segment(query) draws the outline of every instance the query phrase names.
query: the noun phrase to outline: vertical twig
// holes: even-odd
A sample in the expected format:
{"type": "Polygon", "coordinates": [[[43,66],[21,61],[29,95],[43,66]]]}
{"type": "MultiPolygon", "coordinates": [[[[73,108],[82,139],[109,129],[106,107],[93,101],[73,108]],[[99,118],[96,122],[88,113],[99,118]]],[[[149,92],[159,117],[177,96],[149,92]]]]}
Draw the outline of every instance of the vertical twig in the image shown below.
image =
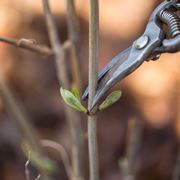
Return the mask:
{"type": "Polygon", "coordinates": [[[55,24],[51,13],[48,0],[43,0],[44,11],[46,19],[47,28],[48,30],[50,41],[55,58],[57,72],[58,80],[60,81],[64,88],[68,89],[70,85],[66,68],[65,55],[64,50],[60,42],[55,24]]]}
{"type": "Polygon", "coordinates": [[[179,150],[177,155],[177,159],[174,170],[173,175],[173,176],[172,180],[179,180],[180,178],[180,147],[179,145],[179,150]]]}
{"type": "Polygon", "coordinates": [[[82,91],[82,77],[80,65],[80,54],[79,37],[79,29],[77,15],[76,13],[74,0],[67,0],[67,19],[69,35],[69,39],[71,40],[71,52],[72,66],[74,78],[74,82],[79,91],[82,91]]]}
{"type": "MultiPolygon", "coordinates": [[[[39,145],[39,140],[37,135],[36,132],[32,126],[31,127],[30,121],[21,103],[16,97],[7,84],[4,80],[5,79],[0,78],[0,93],[7,108],[7,111],[11,114],[14,119],[14,120],[20,131],[29,144],[36,153],[41,157],[43,156],[40,144],[39,145]]],[[[49,178],[44,171],[45,170],[40,169],[40,171],[43,176],[44,180],[50,180],[50,176],[49,178]]]]}
{"type": "MultiPolygon", "coordinates": [[[[99,1],[97,0],[90,0],[90,4],[89,23],[89,94],[88,109],[92,109],[91,108],[93,101],[97,84],[98,69],[99,49],[99,1]]],[[[88,139],[89,153],[90,173],[90,180],[99,180],[98,153],[97,136],[96,117],[95,115],[91,115],[89,116],[88,117],[88,139]]]]}
{"type": "Polygon", "coordinates": [[[38,180],[42,177],[41,176],[39,173],[36,178],[33,180],[38,180]]]}
{"type": "Polygon", "coordinates": [[[180,83],[178,80],[177,85],[177,115],[176,126],[178,141],[179,145],[178,150],[177,157],[174,169],[173,174],[172,180],[179,180],[180,178],[180,141],[179,139],[180,137],[179,134],[180,136],[179,131],[179,127],[178,125],[180,121],[180,91],[179,93],[180,87],[180,83]]]}
{"type": "Polygon", "coordinates": [[[30,173],[29,169],[30,159],[30,152],[28,152],[28,158],[25,164],[25,174],[26,180],[30,180],[30,173]]]}
{"type": "Polygon", "coordinates": [[[2,97],[7,108],[7,110],[13,117],[16,122],[16,124],[20,130],[32,147],[34,151],[39,152],[40,152],[40,150],[37,135],[30,123],[30,121],[25,112],[20,102],[10,89],[5,81],[1,79],[0,82],[0,93],[2,97]]]}
{"type": "MultiPolygon", "coordinates": [[[[47,27],[51,44],[53,52],[54,52],[54,58],[55,58],[57,74],[59,83],[63,86],[63,88],[69,89],[70,87],[70,83],[68,77],[67,68],[66,70],[65,54],[64,50],[60,42],[57,31],[49,6],[48,0],[43,0],[44,12],[45,14],[47,27]]],[[[78,113],[71,108],[65,104],[65,111],[67,120],[69,124],[72,140],[72,166],[73,174],[72,179],[83,179],[81,170],[82,171],[80,163],[81,155],[79,150],[83,148],[82,146],[82,142],[79,141],[83,138],[81,138],[79,132],[81,127],[79,125],[79,118],[81,118],[78,113]]]]}
{"type": "Polygon", "coordinates": [[[136,163],[137,155],[139,148],[142,135],[142,132],[144,128],[143,123],[136,119],[130,119],[128,126],[128,137],[127,142],[128,140],[127,151],[127,167],[125,167],[125,180],[135,180],[137,171],[136,163]]]}
{"type": "MultiPolygon", "coordinates": [[[[79,92],[82,92],[82,75],[80,65],[80,57],[79,30],[79,23],[77,17],[74,0],[67,0],[67,15],[68,31],[69,39],[71,42],[71,57],[72,63],[73,77],[73,81],[74,85],[78,88],[79,92]]],[[[86,160],[87,160],[86,155],[86,151],[84,134],[83,123],[83,119],[82,119],[80,114],[79,113],[79,118],[77,119],[77,123],[75,129],[77,129],[76,134],[77,139],[76,141],[78,150],[77,155],[78,160],[78,164],[77,175],[78,173],[81,177],[85,177],[87,173],[87,169],[86,160]]]]}

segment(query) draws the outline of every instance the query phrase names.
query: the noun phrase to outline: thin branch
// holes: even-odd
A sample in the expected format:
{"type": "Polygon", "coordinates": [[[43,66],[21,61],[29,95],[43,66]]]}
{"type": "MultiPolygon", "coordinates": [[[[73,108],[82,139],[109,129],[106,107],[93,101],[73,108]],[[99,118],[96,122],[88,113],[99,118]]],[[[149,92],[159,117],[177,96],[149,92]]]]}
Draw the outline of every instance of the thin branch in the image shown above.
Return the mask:
{"type": "MultiPolygon", "coordinates": [[[[30,145],[35,152],[40,156],[42,157],[43,156],[41,148],[39,144],[39,139],[36,133],[36,132],[30,123],[31,122],[28,117],[21,103],[14,94],[11,90],[7,84],[4,80],[5,79],[0,78],[0,94],[7,108],[7,110],[12,116],[15,122],[19,129],[19,130],[30,145]]],[[[49,178],[41,168],[40,170],[43,175],[44,179],[49,180],[50,178],[50,176],[49,178]]]]}
{"type": "Polygon", "coordinates": [[[173,175],[173,176],[172,180],[179,180],[180,178],[180,147],[179,145],[179,150],[177,155],[177,159],[174,170],[173,175]]]}
{"type": "MultiPolygon", "coordinates": [[[[70,87],[70,83],[68,77],[69,77],[67,72],[65,58],[65,53],[63,48],[60,42],[57,31],[49,6],[48,0],[43,0],[44,12],[45,14],[47,27],[51,44],[54,54],[55,61],[56,63],[56,67],[58,80],[61,85],[64,88],[69,89],[70,87]]],[[[81,118],[78,113],[71,108],[65,104],[64,103],[66,117],[69,124],[72,140],[72,163],[73,175],[72,179],[79,179],[83,178],[81,173],[79,172],[80,166],[80,158],[78,158],[82,155],[80,154],[83,142],[78,141],[82,139],[81,137],[80,139],[79,131],[81,127],[79,125],[79,119],[81,118]]]]}
{"type": "Polygon", "coordinates": [[[138,120],[133,118],[134,119],[130,119],[128,126],[128,135],[127,142],[128,140],[127,151],[127,167],[125,167],[125,180],[135,180],[135,179],[137,175],[137,163],[136,161],[139,148],[141,140],[142,134],[142,130],[143,132],[144,127],[143,123],[138,120]]]}
{"type": "MultiPolygon", "coordinates": [[[[16,39],[11,38],[3,37],[0,36],[0,42],[2,42],[7,43],[16,47],[19,47],[36,53],[40,54],[44,56],[53,56],[53,51],[45,45],[35,44],[37,43],[33,41],[35,40],[26,39],[22,38],[18,40],[16,39]]],[[[66,40],[62,45],[63,49],[66,50],[70,49],[71,47],[71,42],[70,40],[66,40]]]]}
{"type": "Polygon", "coordinates": [[[57,71],[58,79],[61,83],[64,88],[69,89],[70,84],[68,78],[68,74],[66,69],[65,54],[65,53],[59,39],[56,27],[51,13],[49,5],[48,0],[43,0],[44,12],[45,14],[47,27],[49,35],[50,41],[55,58],[57,71]]]}
{"type": "Polygon", "coordinates": [[[30,172],[29,169],[30,159],[29,155],[30,157],[29,153],[30,155],[30,152],[28,152],[28,158],[25,164],[25,174],[26,180],[30,180],[30,172]]]}
{"type": "Polygon", "coordinates": [[[37,44],[32,40],[26,39],[23,38],[19,40],[11,38],[3,37],[0,36],[0,41],[6,43],[10,44],[11,45],[25,49],[31,51],[38,53],[42,55],[48,56],[52,56],[53,54],[52,50],[46,46],[45,45],[41,45],[37,44]]]}
{"type": "Polygon", "coordinates": [[[38,180],[42,177],[41,176],[39,173],[38,176],[33,180],[38,180]]]}
{"type": "MultiPolygon", "coordinates": [[[[90,20],[89,29],[89,94],[88,109],[91,109],[96,88],[97,84],[98,69],[99,49],[99,1],[97,0],[90,0],[90,7],[89,22],[90,20]]],[[[88,116],[88,139],[89,153],[90,173],[90,180],[99,180],[99,169],[98,156],[97,133],[96,116],[94,115],[90,115],[92,116],[88,116]]]]}
{"type": "Polygon", "coordinates": [[[74,0],[67,0],[67,20],[68,24],[69,38],[71,40],[72,44],[71,52],[72,66],[74,78],[74,82],[76,87],[77,87],[79,91],[82,91],[82,77],[80,65],[80,54],[79,37],[79,29],[77,15],[75,9],[75,7],[74,0]]]}
{"type": "MultiPolygon", "coordinates": [[[[68,32],[69,38],[71,42],[71,58],[72,62],[73,78],[73,83],[76,88],[78,88],[78,89],[81,94],[82,90],[82,78],[83,76],[81,72],[80,61],[80,53],[79,34],[79,25],[76,12],[74,0],[67,0],[67,16],[68,32]]],[[[87,155],[85,143],[84,132],[83,124],[83,120],[80,116],[80,114],[79,113],[79,117],[77,120],[76,126],[75,128],[79,131],[76,131],[76,141],[78,148],[78,150],[77,157],[79,161],[78,162],[79,164],[77,165],[78,169],[77,170],[77,174],[78,174],[85,179],[88,173],[87,166],[87,155]]]]}
{"type": "Polygon", "coordinates": [[[5,81],[1,79],[0,82],[0,93],[6,105],[7,109],[14,118],[14,121],[15,119],[17,125],[22,133],[28,141],[32,147],[34,151],[40,152],[38,140],[36,132],[35,133],[34,129],[30,123],[30,121],[26,114],[22,104],[21,103],[13,93],[8,86],[6,82],[3,82],[5,81]]]}
{"type": "Polygon", "coordinates": [[[69,162],[68,155],[66,151],[62,145],[54,141],[45,139],[43,140],[41,140],[42,146],[45,147],[51,148],[57,151],[59,154],[66,170],[67,175],[70,180],[72,176],[72,174],[71,167],[69,162]]]}
{"type": "MultiPolygon", "coordinates": [[[[179,141],[178,154],[177,152],[177,157],[174,169],[173,174],[172,180],[179,180],[180,178],[180,143],[179,141]]],[[[177,98],[176,96],[177,100],[177,111],[178,109],[177,113],[177,117],[176,124],[178,136],[176,137],[178,137],[178,141],[180,140],[179,137],[180,139],[178,125],[180,121],[180,90],[179,92],[180,88],[180,83],[178,80],[177,85],[177,98]]]]}
{"type": "MultiPolygon", "coordinates": [[[[25,174],[26,180],[31,180],[30,175],[29,164],[30,166],[30,150],[28,153],[28,158],[25,164],[25,174]]],[[[39,173],[36,178],[33,180],[39,180],[41,176],[39,173]]]]}

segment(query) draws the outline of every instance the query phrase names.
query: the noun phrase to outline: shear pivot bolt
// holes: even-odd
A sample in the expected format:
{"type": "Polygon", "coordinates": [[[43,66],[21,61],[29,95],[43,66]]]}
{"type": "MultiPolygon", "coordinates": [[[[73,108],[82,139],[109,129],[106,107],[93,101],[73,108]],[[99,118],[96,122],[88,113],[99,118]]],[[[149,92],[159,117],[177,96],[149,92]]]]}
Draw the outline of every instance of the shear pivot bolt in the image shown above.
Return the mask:
{"type": "Polygon", "coordinates": [[[135,48],[139,50],[144,49],[142,48],[146,47],[146,45],[147,45],[149,41],[149,37],[146,35],[144,35],[140,37],[135,43],[135,48]]]}

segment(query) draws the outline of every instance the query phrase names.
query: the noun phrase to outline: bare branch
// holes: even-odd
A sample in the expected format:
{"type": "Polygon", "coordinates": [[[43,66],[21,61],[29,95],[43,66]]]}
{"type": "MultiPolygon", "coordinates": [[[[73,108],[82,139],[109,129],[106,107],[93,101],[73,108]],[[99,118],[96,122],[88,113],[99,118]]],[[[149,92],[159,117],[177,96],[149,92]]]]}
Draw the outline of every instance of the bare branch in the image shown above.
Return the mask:
{"type": "MultiPolygon", "coordinates": [[[[71,42],[71,55],[73,75],[73,82],[75,86],[75,88],[76,86],[81,94],[82,91],[82,78],[83,76],[81,72],[80,61],[80,53],[79,34],[79,25],[76,12],[74,0],[67,0],[67,16],[68,32],[69,38],[71,42]]],[[[79,114],[79,118],[77,120],[76,126],[78,126],[74,128],[78,129],[78,131],[76,137],[76,141],[79,151],[77,154],[78,161],[79,165],[77,165],[78,169],[77,170],[77,174],[78,174],[85,179],[87,178],[85,177],[88,173],[87,166],[87,153],[85,145],[84,131],[83,124],[83,119],[82,119],[79,114]]]]}
{"type": "Polygon", "coordinates": [[[3,42],[7,43],[14,46],[18,47],[34,52],[38,53],[42,55],[48,56],[52,56],[53,54],[52,50],[46,46],[45,45],[41,45],[37,44],[32,40],[26,39],[23,38],[19,40],[11,38],[3,37],[0,36],[0,41],[3,42]]]}
{"type": "Polygon", "coordinates": [[[25,164],[25,172],[26,180],[30,180],[30,172],[29,169],[30,159],[29,155],[30,157],[30,152],[28,152],[28,158],[25,164]]]}
{"type": "MultiPolygon", "coordinates": [[[[177,136],[179,141],[180,137],[179,131],[180,115],[180,90],[179,92],[180,88],[180,81],[178,81],[177,84],[177,96],[176,94],[177,98],[176,96],[177,102],[177,110],[178,108],[177,115],[176,123],[175,125],[177,129],[177,136]]],[[[172,180],[179,180],[180,178],[180,143],[178,149],[177,157],[173,173],[172,180]]]]}
{"type": "MultiPolygon", "coordinates": [[[[12,116],[15,122],[19,129],[19,130],[35,152],[40,156],[42,157],[43,155],[41,148],[41,147],[39,144],[39,139],[37,134],[36,133],[36,132],[30,123],[30,121],[21,103],[11,90],[7,84],[4,80],[5,79],[0,78],[0,93],[7,108],[7,110],[12,116]]],[[[41,173],[42,173],[45,180],[49,180],[51,178],[49,177],[48,177],[42,169],[40,169],[41,173]]]]}
{"type": "Polygon", "coordinates": [[[179,180],[180,176],[180,147],[179,145],[179,150],[177,155],[177,159],[174,170],[173,175],[173,176],[172,180],[179,180]]]}
{"type": "MultiPolygon", "coordinates": [[[[59,83],[63,86],[63,88],[69,89],[70,87],[70,83],[68,77],[69,77],[67,71],[66,67],[65,54],[64,50],[60,42],[57,31],[49,6],[48,0],[43,0],[44,12],[45,14],[47,27],[51,44],[54,54],[56,65],[57,74],[59,83]]],[[[83,178],[82,175],[83,173],[78,171],[81,170],[82,172],[80,164],[80,158],[78,158],[82,155],[80,153],[82,148],[84,148],[81,136],[78,131],[81,131],[81,125],[79,120],[81,117],[78,112],[75,111],[65,104],[64,103],[66,117],[69,124],[72,140],[72,159],[73,179],[78,179],[83,178]]]]}
{"type": "Polygon", "coordinates": [[[144,124],[138,120],[134,118],[132,119],[130,119],[128,126],[128,135],[127,142],[128,140],[127,151],[127,167],[125,167],[125,180],[135,180],[135,179],[137,175],[137,169],[136,162],[137,155],[139,148],[141,140],[142,134],[142,132],[144,128],[144,124]]]}
{"type": "Polygon", "coordinates": [[[44,12],[45,14],[47,27],[51,44],[52,48],[52,49],[54,53],[56,64],[58,79],[60,83],[61,83],[64,88],[69,89],[70,84],[68,78],[67,70],[66,69],[65,54],[62,46],[60,42],[60,40],[58,36],[57,30],[54,22],[53,19],[52,15],[50,11],[48,0],[43,0],[44,12]]]}
{"type": "Polygon", "coordinates": [[[71,52],[72,66],[74,78],[74,82],[76,87],[77,87],[79,91],[82,91],[82,77],[80,65],[80,55],[79,38],[79,29],[76,11],[75,12],[75,7],[74,0],[67,0],[67,20],[68,24],[69,38],[71,40],[72,44],[71,52]]]}
{"type": "MultiPolygon", "coordinates": [[[[25,172],[26,180],[31,180],[30,175],[29,164],[30,166],[30,150],[28,153],[28,158],[25,164],[25,172]]],[[[41,176],[39,173],[36,178],[33,180],[39,180],[41,176]]]]}
{"type": "Polygon", "coordinates": [[[33,180],[38,180],[42,177],[41,176],[39,173],[38,176],[33,180]]]}
{"type": "Polygon", "coordinates": [[[13,93],[5,82],[1,78],[0,83],[0,93],[2,97],[4,102],[6,105],[7,109],[14,118],[14,119],[20,130],[26,138],[31,145],[34,151],[40,152],[38,140],[37,135],[30,123],[30,121],[26,114],[24,109],[21,103],[13,93]]]}
{"type": "MultiPolygon", "coordinates": [[[[89,94],[88,109],[91,109],[96,88],[97,84],[98,69],[99,49],[99,1],[97,0],[90,0],[90,12],[89,17],[90,21],[89,28],[89,94]]],[[[89,150],[90,176],[90,180],[99,180],[99,169],[98,156],[97,133],[96,116],[94,115],[90,115],[92,116],[88,116],[88,140],[89,150]]]]}
{"type": "Polygon", "coordinates": [[[62,161],[66,170],[66,172],[68,176],[69,179],[71,179],[72,175],[71,168],[68,157],[68,155],[64,147],[60,144],[54,141],[45,139],[43,140],[41,140],[42,146],[45,147],[51,148],[57,151],[60,155],[62,161]]]}

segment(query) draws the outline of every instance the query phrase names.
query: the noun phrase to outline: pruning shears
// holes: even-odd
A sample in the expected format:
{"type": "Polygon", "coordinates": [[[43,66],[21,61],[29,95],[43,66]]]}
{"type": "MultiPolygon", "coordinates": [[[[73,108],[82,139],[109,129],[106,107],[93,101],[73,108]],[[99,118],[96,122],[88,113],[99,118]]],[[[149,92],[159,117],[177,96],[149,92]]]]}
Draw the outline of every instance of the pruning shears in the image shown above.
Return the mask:
{"type": "MultiPolygon", "coordinates": [[[[118,82],[137,69],[144,61],[155,60],[159,59],[160,55],[163,53],[175,53],[180,51],[180,18],[178,12],[180,9],[180,0],[166,0],[159,4],[155,9],[151,15],[149,21],[143,34],[138,39],[134,41],[132,45],[125,50],[114,57],[98,75],[98,83],[91,110],[98,104],[102,96],[113,86],[118,82]]],[[[88,87],[81,98],[85,100],[88,96],[88,87]]]]}

